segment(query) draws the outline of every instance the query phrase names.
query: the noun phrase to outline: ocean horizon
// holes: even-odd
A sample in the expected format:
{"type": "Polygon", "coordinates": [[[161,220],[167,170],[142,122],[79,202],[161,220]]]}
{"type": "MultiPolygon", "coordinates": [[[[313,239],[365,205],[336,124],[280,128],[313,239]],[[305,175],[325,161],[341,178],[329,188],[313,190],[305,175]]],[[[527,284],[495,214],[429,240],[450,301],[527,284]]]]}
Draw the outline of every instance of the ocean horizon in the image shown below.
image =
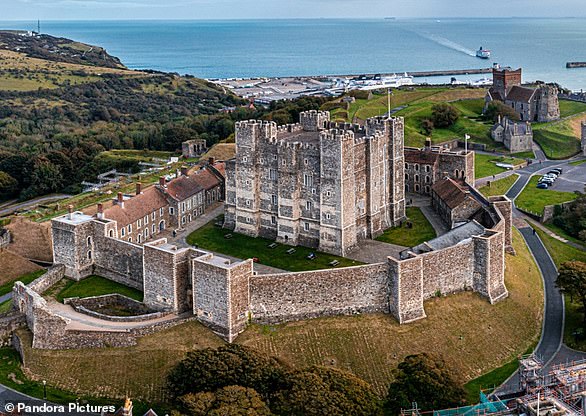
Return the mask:
{"type": "MultiPolygon", "coordinates": [[[[522,67],[525,82],[538,81],[555,82],[574,90],[586,89],[586,69],[566,69],[566,63],[572,61],[586,61],[586,18],[522,18],[518,17],[496,18],[407,18],[381,19],[319,19],[187,20],[95,20],[41,21],[41,32],[103,47],[131,69],[150,69],[191,75],[203,78],[237,78],[376,73],[397,73],[420,71],[487,68],[495,62],[503,66],[522,67]],[[492,50],[491,60],[482,60],[474,56],[480,46],[492,50]]],[[[36,30],[36,21],[0,21],[0,29],[36,30]]],[[[462,81],[479,79],[478,75],[457,77],[462,81]]]]}

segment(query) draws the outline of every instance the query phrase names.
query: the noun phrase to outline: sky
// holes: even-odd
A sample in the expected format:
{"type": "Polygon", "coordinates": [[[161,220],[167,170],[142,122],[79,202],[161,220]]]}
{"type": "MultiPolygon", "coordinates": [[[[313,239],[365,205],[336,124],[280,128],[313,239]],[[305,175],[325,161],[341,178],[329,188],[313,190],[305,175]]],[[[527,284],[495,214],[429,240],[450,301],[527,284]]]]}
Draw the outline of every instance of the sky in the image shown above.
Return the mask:
{"type": "Polygon", "coordinates": [[[0,20],[83,20],[106,19],[247,19],[270,18],[377,18],[389,16],[402,17],[503,17],[518,16],[541,17],[586,17],[586,0],[0,0],[0,20]]]}

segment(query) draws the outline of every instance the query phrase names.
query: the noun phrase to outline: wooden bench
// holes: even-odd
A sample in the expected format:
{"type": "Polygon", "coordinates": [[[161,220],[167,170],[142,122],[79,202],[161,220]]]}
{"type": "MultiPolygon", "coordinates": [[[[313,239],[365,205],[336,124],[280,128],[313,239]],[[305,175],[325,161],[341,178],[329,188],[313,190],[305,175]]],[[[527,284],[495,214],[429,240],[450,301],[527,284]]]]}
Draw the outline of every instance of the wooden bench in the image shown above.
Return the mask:
{"type": "Polygon", "coordinates": [[[225,234],[224,237],[226,239],[230,239],[234,236],[230,233],[229,234],[225,234]]]}
{"type": "Polygon", "coordinates": [[[291,248],[287,250],[286,253],[290,255],[296,252],[295,248],[291,248]]]}
{"type": "Polygon", "coordinates": [[[339,261],[335,260],[332,261],[328,264],[333,267],[337,267],[335,266],[339,265],[339,261]]]}
{"type": "Polygon", "coordinates": [[[272,243],[267,246],[269,249],[273,249],[277,247],[278,245],[278,244],[274,242],[272,243]]]}

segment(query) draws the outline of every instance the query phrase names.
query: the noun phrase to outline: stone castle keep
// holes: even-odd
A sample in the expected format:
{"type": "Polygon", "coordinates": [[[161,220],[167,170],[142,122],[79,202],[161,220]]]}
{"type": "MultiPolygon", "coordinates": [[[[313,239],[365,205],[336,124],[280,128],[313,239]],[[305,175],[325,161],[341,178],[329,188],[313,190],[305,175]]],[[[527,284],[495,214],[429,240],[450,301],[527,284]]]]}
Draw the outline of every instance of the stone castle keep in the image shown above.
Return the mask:
{"type": "Polygon", "coordinates": [[[366,126],[332,123],[328,112],[309,111],[300,114],[300,124],[277,127],[275,122],[245,121],[236,125],[236,158],[226,164],[226,202],[225,227],[246,235],[274,239],[279,243],[312,247],[328,253],[344,255],[357,246],[361,240],[375,238],[405,218],[404,152],[403,118],[374,118],[367,120],[366,126]]]}
{"type": "MultiPolygon", "coordinates": [[[[175,314],[181,319],[196,319],[230,343],[252,322],[272,324],[325,316],[380,312],[390,314],[402,324],[425,318],[424,301],[433,297],[463,291],[475,291],[493,304],[509,295],[504,283],[506,250],[511,250],[512,203],[505,197],[484,198],[467,181],[466,155],[455,154],[460,162],[432,191],[453,227],[448,233],[375,264],[304,272],[255,274],[252,260],[234,261],[196,248],[181,248],[158,238],[141,245],[119,238],[117,220],[105,217],[96,218],[72,211],[51,221],[55,269],[29,286],[17,283],[13,292],[14,305],[24,315],[33,335],[33,347],[51,349],[133,345],[138,337],[174,323],[158,320],[147,326],[126,331],[80,329],[80,324],[53,310],[39,295],[64,275],[76,281],[95,274],[143,291],[145,305],[156,314],[175,314]]],[[[290,244],[305,244],[344,254],[366,238],[371,238],[404,218],[405,165],[403,143],[403,120],[399,118],[377,118],[369,120],[364,128],[330,123],[327,113],[311,112],[303,115],[301,124],[278,128],[273,123],[247,122],[238,125],[238,156],[227,168],[227,224],[247,234],[268,236],[290,244]]]]}

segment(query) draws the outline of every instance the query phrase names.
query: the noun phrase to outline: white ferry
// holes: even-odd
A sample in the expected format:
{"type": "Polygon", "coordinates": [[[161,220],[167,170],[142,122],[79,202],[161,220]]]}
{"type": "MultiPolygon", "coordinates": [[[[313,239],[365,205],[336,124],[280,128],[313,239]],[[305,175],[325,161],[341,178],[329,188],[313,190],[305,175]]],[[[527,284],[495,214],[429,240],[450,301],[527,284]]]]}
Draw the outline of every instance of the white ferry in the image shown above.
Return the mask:
{"type": "Polygon", "coordinates": [[[413,77],[406,73],[403,75],[398,75],[394,74],[388,77],[381,77],[377,79],[371,79],[362,81],[351,81],[350,88],[355,87],[361,90],[374,90],[386,88],[396,88],[404,86],[414,85],[413,77]]]}
{"type": "Polygon", "coordinates": [[[476,53],[476,57],[483,59],[489,59],[491,56],[491,51],[486,49],[483,49],[482,45],[476,53]]]}

